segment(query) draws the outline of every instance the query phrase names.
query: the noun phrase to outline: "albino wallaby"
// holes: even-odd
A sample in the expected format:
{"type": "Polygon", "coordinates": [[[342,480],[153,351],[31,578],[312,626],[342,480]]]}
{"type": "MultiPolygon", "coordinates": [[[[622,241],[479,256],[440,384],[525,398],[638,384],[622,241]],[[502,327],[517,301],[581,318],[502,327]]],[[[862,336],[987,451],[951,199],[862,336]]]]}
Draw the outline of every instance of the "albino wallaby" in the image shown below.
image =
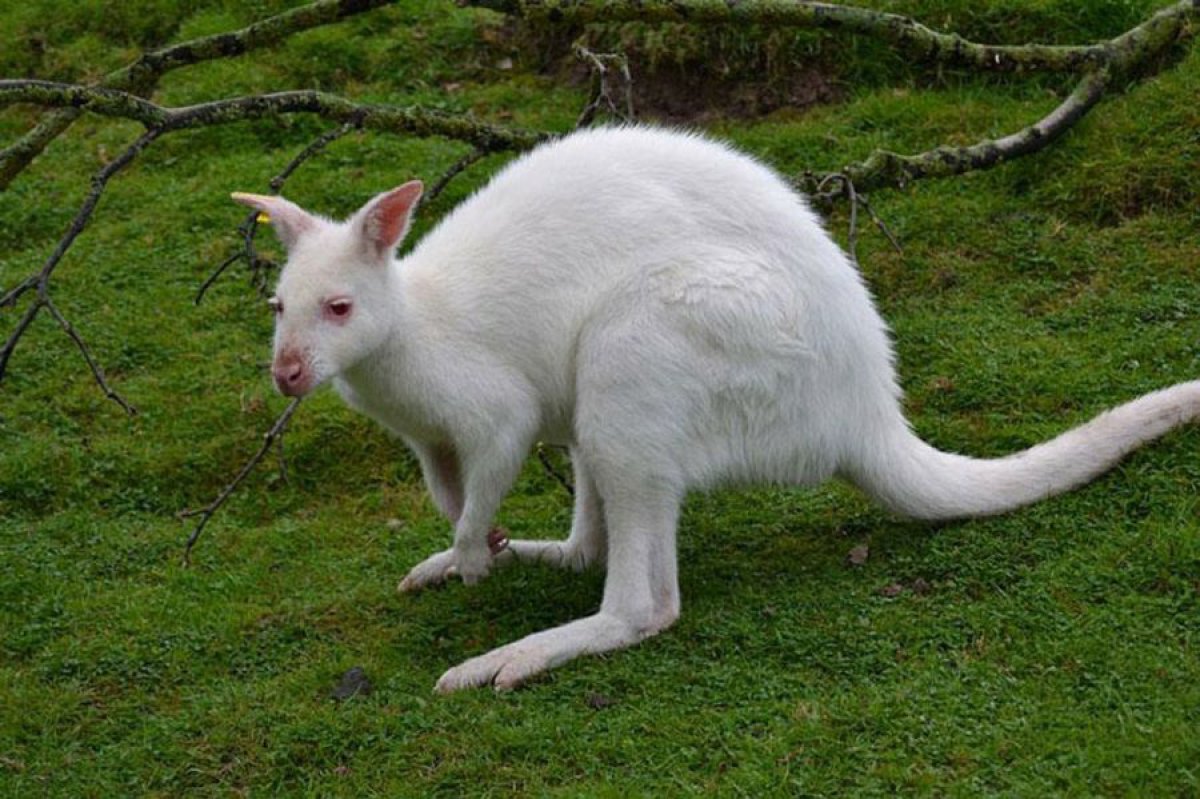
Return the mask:
{"type": "Polygon", "coordinates": [[[515,559],[574,568],[607,563],[607,577],[599,613],[492,650],[448,670],[436,684],[439,692],[486,684],[507,689],[574,657],[629,646],[672,625],[680,613],[675,538],[680,504],[687,490],[731,483],[818,484],[836,475],[849,480],[894,511],[926,520],[998,514],[1082,485],[1133,449],[1200,414],[1200,380],[1144,395],[1042,445],[993,461],[940,452],[915,437],[902,414],[889,334],[858,273],[799,196],[765,165],[697,135],[634,127],[578,132],[520,157],[447,217],[404,259],[394,257],[424,187],[415,180],[376,197],[343,223],[318,217],[279,197],[234,194],[235,200],[267,213],[289,254],[272,302],[276,315],[273,375],[280,392],[299,397],[330,379],[344,400],[402,438],[415,453],[434,502],[455,527],[453,547],[417,564],[399,585],[408,592],[456,577],[473,584],[497,564],[515,559]],[[505,541],[492,519],[536,440],[569,446],[576,489],[573,524],[566,541],[505,541]]]}

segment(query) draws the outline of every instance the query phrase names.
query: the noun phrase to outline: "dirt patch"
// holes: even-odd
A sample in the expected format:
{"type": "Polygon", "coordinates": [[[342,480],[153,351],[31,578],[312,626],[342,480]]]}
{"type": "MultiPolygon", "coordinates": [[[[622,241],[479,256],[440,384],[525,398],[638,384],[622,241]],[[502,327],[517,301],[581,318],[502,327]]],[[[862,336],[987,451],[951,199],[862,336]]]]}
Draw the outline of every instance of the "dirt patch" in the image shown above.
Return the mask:
{"type": "MultiPolygon", "coordinates": [[[[673,41],[670,36],[661,36],[654,48],[649,46],[650,34],[620,36],[617,28],[593,29],[584,37],[580,28],[530,28],[509,19],[487,31],[483,38],[499,50],[507,49],[525,67],[586,92],[594,79],[590,67],[573,55],[572,45],[582,41],[595,53],[622,52],[628,59],[633,81],[632,99],[637,118],[676,124],[699,124],[720,119],[758,118],[784,108],[803,110],[816,105],[843,101],[846,91],[830,64],[798,54],[797,50],[772,40],[770,32],[745,32],[732,39],[723,39],[710,32],[701,32],[700,38],[681,29],[678,43],[665,58],[663,41],[673,41]]],[[[612,74],[609,81],[616,99],[620,100],[619,76],[612,74]]]]}
{"type": "MultiPolygon", "coordinates": [[[[761,81],[721,77],[682,67],[670,66],[649,70],[631,62],[633,105],[638,118],[674,124],[701,124],[719,119],[758,118],[784,108],[803,110],[812,106],[840,101],[844,96],[843,88],[817,67],[802,68],[786,78],[761,81]]],[[[584,64],[574,63],[562,71],[568,84],[587,90],[593,78],[584,64]]],[[[616,75],[611,78],[613,92],[618,95],[623,90],[616,75]]]]}

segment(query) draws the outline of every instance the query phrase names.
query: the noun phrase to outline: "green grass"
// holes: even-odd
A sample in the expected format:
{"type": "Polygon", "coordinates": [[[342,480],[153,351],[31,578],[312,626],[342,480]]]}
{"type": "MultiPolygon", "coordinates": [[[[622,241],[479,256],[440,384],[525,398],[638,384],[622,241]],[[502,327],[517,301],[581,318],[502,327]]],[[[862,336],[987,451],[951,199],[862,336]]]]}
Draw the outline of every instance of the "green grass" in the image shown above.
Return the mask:
{"type": "MultiPolygon", "coordinates": [[[[729,491],[689,498],[679,534],[684,616],[672,630],[627,652],[576,661],[518,693],[433,696],[431,685],[446,667],[498,644],[594,610],[603,579],[525,567],[410,598],[393,590],[408,568],[449,540],[404,449],[324,392],[304,404],[288,435],[289,483],[267,463],[212,522],[189,570],[178,565],[188,528],[173,513],[209,501],[252,450],[283,404],[268,385],[270,314],[239,275],[219,282],[201,307],[190,304],[195,287],[236,243],[232,190],[257,190],[323,126],[300,119],[171,135],[117,180],[55,278],[55,299],[87,337],[113,382],[142,412],[130,420],[96,390],[69,341],[43,318],[20,345],[0,392],[0,796],[249,795],[848,795],[1195,795],[1200,792],[1200,430],[1175,432],[1083,490],[1004,518],[933,527],[894,520],[849,489],[729,491]],[[343,671],[364,666],[375,691],[339,705],[328,697],[343,671]],[[930,590],[885,597],[880,589],[921,578],[930,590]],[[869,541],[870,559],[861,569],[845,566],[847,551],[869,541]]],[[[898,256],[872,231],[859,243],[864,272],[895,332],[909,411],[919,432],[943,448],[998,455],[1050,437],[1110,405],[1200,373],[1200,111],[1200,49],[1191,46],[1176,68],[1106,103],[1052,151],[985,174],[877,194],[872,201],[906,245],[898,256]]],[[[513,50],[492,16],[421,0],[298,37],[277,50],[172,73],[157,96],[169,104],[301,85],[566,130],[583,102],[581,93],[534,71],[524,49],[512,71],[495,65],[513,50]]],[[[871,45],[844,45],[845,103],[712,125],[712,130],[787,171],[834,167],[882,145],[906,151],[1013,130],[1054,105],[1055,81],[983,80],[870,63],[871,45]]],[[[0,7],[2,72],[91,79],[149,46],[244,24],[284,4],[154,0],[110,23],[120,4],[40,2],[0,7]]],[[[0,197],[0,286],[37,268],[69,221],[95,168],[136,135],[136,127],[85,118],[0,197]]],[[[287,194],[304,205],[336,215],[413,176],[431,180],[466,150],[455,143],[353,135],[295,175],[287,194]]],[[[914,0],[882,4],[979,38],[1078,41],[1113,35],[1156,2],[914,0]]],[[[567,496],[534,463],[502,510],[500,521],[520,537],[565,535],[570,511],[567,496]]],[[[506,160],[496,156],[468,173],[426,211],[417,235],[506,160]]],[[[0,114],[0,140],[19,135],[35,113],[15,108],[0,114]]],[[[759,52],[762,42],[729,36],[731,52],[759,52]]]]}

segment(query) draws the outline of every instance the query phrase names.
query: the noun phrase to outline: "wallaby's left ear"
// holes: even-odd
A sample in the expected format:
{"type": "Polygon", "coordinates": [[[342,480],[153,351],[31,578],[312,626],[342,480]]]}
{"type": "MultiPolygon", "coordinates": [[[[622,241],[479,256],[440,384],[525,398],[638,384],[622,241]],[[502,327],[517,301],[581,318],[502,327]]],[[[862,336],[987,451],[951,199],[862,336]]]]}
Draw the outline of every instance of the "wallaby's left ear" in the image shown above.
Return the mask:
{"type": "Polygon", "coordinates": [[[267,215],[271,223],[285,248],[289,250],[293,248],[296,242],[302,235],[316,227],[317,220],[297,205],[281,197],[235,192],[231,196],[234,201],[267,215]]]}
{"type": "Polygon", "coordinates": [[[387,259],[409,230],[413,213],[423,192],[423,183],[417,179],[388,192],[378,195],[369,202],[356,214],[355,223],[359,226],[368,255],[378,259],[387,259]]]}

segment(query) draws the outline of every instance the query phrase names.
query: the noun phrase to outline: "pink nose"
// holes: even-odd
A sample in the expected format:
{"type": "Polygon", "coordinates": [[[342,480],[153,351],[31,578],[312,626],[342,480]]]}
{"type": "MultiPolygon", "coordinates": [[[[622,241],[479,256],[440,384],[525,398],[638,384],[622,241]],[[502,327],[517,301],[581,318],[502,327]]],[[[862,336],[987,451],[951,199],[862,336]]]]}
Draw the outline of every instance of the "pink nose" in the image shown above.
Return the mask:
{"type": "Polygon", "coordinates": [[[272,372],[275,383],[281,393],[288,396],[299,396],[307,392],[309,381],[309,377],[303,361],[299,358],[293,356],[277,360],[273,366],[272,372]]]}

